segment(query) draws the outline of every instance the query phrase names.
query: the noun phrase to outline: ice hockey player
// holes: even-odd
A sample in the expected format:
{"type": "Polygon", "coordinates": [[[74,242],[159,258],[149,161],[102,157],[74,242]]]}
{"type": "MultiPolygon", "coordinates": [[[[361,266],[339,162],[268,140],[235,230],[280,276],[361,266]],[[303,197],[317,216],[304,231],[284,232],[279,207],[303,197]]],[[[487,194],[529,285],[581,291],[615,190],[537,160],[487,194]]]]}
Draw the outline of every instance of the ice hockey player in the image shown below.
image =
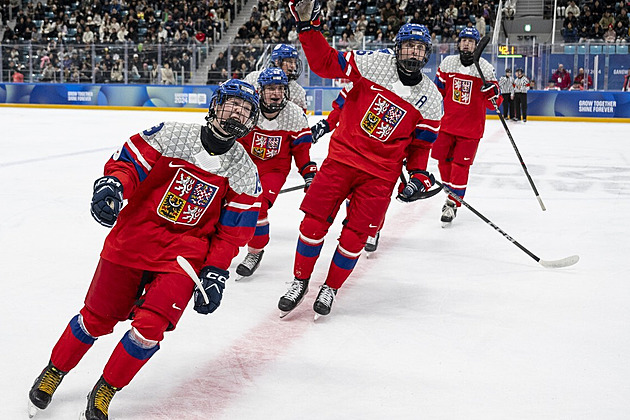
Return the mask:
{"type": "MultiPolygon", "coordinates": [[[[285,73],[289,81],[289,97],[291,101],[299,106],[305,113],[307,109],[306,93],[303,87],[296,82],[302,71],[302,64],[297,49],[291,45],[283,44],[278,44],[273,49],[271,55],[271,67],[281,68],[285,73]]],[[[243,80],[253,85],[258,89],[258,77],[262,71],[255,71],[248,74],[243,80]]]]}
{"type": "Polygon", "coordinates": [[[267,68],[259,74],[258,80],[260,99],[260,117],[256,126],[248,135],[238,140],[244,147],[258,168],[263,191],[263,198],[254,236],[248,244],[248,253],[242,263],[238,265],[236,272],[241,278],[251,276],[257,269],[262,259],[265,247],[269,242],[270,227],[268,217],[268,211],[273,205],[290,171],[292,157],[305,182],[305,191],[307,190],[316,174],[317,166],[310,158],[309,150],[312,143],[311,131],[306,116],[300,107],[289,101],[288,78],[280,68],[267,68]]]}
{"type": "MultiPolygon", "coordinates": [[[[438,167],[443,184],[459,197],[463,198],[466,191],[470,167],[473,163],[480,140],[483,136],[485,125],[486,108],[493,109],[492,99],[496,100],[497,105],[501,104],[502,99],[500,95],[494,69],[490,63],[480,57],[480,65],[487,83],[484,85],[477,69],[473,62],[473,55],[476,47],[480,40],[480,34],[475,27],[466,27],[459,32],[458,43],[459,54],[445,57],[439,66],[435,78],[435,83],[444,98],[444,115],[438,138],[433,147],[431,156],[438,161],[438,167]]],[[[459,203],[450,195],[442,208],[441,220],[444,226],[449,226],[455,217],[459,203]]]]}
{"type": "Polygon", "coordinates": [[[253,235],[259,208],[261,189],[256,167],[237,139],[247,134],[254,126],[258,117],[259,97],[253,86],[239,80],[229,80],[218,87],[212,97],[205,125],[173,122],[165,122],[132,136],[106,163],[103,178],[96,179],[90,212],[97,222],[112,229],[105,241],[95,273],[86,296],[83,308],[72,318],[54,347],[48,364],[36,379],[29,393],[29,413],[31,417],[49,405],[55,391],[66,374],[74,368],[99,337],[111,333],[118,322],[131,319],[131,328],[125,333],[106,364],[102,375],[87,397],[87,407],[81,418],[89,420],[107,420],[110,403],[116,392],[125,387],[159,348],[165,332],[174,330],[192,295],[195,311],[204,314],[212,313],[220,304],[231,261],[253,235]],[[176,262],[177,256],[184,256],[198,272],[209,302],[176,262]],[[122,211],[123,199],[129,200],[122,211]]]}
{"type": "Polygon", "coordinates": [[[404,24],[396,35],[395,54],[361,51],[340,52],[330,47],[321,33],[315,29],[319,22],[320,6],[316,0],[299,0],[288,4],[296,19],[301,43],[311,69],[322,78],[348,78],[353,84],[339,117],[339,123],[331,138],[329,152],[300,207],[306,215],[301,223],[294,263],[294,280],[285,295],[280,298],[278,306],[284,315],[294,309],[303,299],[308,290],[310,278],[323,245],[324,239],[343,201],[352,193],[347,215],[325,282],[321,287],[313,306],[316,316],[329,314],[337,292],[353,270],[369,235],[374,235],[382,220],[402,169],[403,158],[407,158],[410,179],[407,185],[401,185],[399,197],[406,201],[413,201],[434,183],[435,179],[426,169],[431,146],[436,138],[442,114],[441,97],[435,86],[421,71],[431,52],[431,38],[425,26],[416,24],[404,24]]]}

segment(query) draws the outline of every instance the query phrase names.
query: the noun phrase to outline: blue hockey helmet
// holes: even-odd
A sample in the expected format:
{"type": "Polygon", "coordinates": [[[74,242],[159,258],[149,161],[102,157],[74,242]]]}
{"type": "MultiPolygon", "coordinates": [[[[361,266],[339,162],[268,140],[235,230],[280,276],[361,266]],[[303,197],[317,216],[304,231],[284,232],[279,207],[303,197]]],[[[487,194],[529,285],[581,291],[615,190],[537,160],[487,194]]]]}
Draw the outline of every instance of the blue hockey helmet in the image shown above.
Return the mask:
{"type": "Polygon", "coordinates": [[[296,80],[300,75],[302,71],[302,64],[297,49],[291,45],[283,44],[277,44],[272,51],[271,56],[272,67],[282,68],[285,72],[289,80],[296,80]]]}
{"type": "Polygon", "coordinates": [[[239,138],[248,134],[257,122],[259,113],[259,95],[255,88],[250,84],[241,80],[235,79],[231,79],[218,86],[213,95],[210,101],[209,111],[206,120],[209,126],[216,120],[222,131],[229,136],[235,138],[239,138]],[[231,98],[236,98],[248,103],[250,107],[246,107],[243,102],[231,104],[227,103],[231,98]]]}
{"type": "Polygon", "coordinates": [[[395,42],[394,51],[396,56],[398,69],[403,73],[412,76],[419,74],[428,61],[432,51],[432,43],[430,34],[426,26],[413,23],[407,23],[401,26],[395,38],[395,42]],[[404,41],[420,41],[425,47],[424,58],[420,59],[412,58],[408,58],[408,53],[403,47],[404,41]],[[404,53],[405,58],[402,57],[404,53]]]}
{"type": "Polygon", "coordinates": [[[459,33],[458,37],[458,41],[464,38],[474,39],[476,43],[480,43],[479,42],[481,38],[479,31],[474,27],[464,27],[459,33]]]}
{"type": "Polygon", "coordinates": [[[275,67],[265,69],[261,72],[258,78],[258,83],[260,87],[260,106],[262,111],[266,113],[274,113],[283,109],[286,105],[289,99],[288,78],[284,71],[282,69],[275,67]],[[279,85],[283,87],[283,92],[280,96],[276,90],[266,89],[269,86],[273,86],[274,85],[279,85]]]}

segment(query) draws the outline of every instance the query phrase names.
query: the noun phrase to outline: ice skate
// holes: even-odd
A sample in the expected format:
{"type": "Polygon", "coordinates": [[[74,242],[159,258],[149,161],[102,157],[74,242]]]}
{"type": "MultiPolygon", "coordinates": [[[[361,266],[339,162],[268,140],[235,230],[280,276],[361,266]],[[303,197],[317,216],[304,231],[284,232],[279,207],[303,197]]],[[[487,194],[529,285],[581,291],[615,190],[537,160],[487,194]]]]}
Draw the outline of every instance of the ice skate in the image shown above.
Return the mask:
{"type": "Polygon", "coordinates": [[[369,259],[369,255],[377,250],[378,246],[378,243],[380,235],[380,230],[379,233],[378,231],[374,237],[370,236],[368,237],[364,248],[367,253],[369,259]]]}
{"type": "Polygon", "coordinates": [[[35,381],[29,393],[29,403],[28,410],[30,419],[40,411],[47,408],[51,401],[54,393],[67,372],[60,371],[50,361],[46,368],[45,368],[35,381]]]}
{"type": "Polygon", "coordinates": [[[321,287],[317,297],[314,303],[313,308],[316,313],[314,319],[317,320],[321,316],[325,316],[329,314],[331,310],[333,302],[337,293],[337,289],[334,289],[325,284],[321,286],[321,287]]]}
{"type": "Polygon", "coordinates": [[[309,279],[304,280],[294,279],[291,284],[288,291],[279,299],[278,307],[281,311],[280,318],[283,318],[296,308],[300,304],[307,293],[308,289],[309,279]]]}
{"type": "Polygon", "coordinates": [[[236,270],[237,276],[236,280],[251,276],[257,269],[262,259],[265,250],[261,250],[260,252],[256,253],[248,252],[242,263],[238,265],[236,270]]]}
{"type": "Polygon", "coordinates": [[[441,217],[442,227],[446,227],[450,226],[453,220],[456,216],[457,210],[456,203],[449,198],[448,197],[442,209],[442,215],[441,217]]]}
{"type": "Polygon", "coordinates": [[[88,401],[86,409],[81,415],[81,420],[108,420],[108,411],[110,403],[116,392],[121,389],[110,385],[101,377],[87,397],[88,401]]]}

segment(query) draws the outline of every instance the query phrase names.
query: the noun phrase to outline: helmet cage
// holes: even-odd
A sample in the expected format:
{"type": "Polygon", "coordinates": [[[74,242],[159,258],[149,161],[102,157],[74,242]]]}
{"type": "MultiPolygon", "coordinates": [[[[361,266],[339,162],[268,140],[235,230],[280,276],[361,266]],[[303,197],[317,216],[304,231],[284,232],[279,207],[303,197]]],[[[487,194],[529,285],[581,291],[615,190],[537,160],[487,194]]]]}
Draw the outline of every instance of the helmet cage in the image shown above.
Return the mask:
{"type": "Polygon", "coordinates": [[[432,46],[431,37],[425,25],[413,24],[408,23],[401,27],[395,39],[395,43],[394,50],[398,69],[404,74],[412,76],[419,74],[429,60],[432,50],[432,46]],[[404,53],[406,57],[405,46],[402,45],[407,41],[418,41],[425,45],[425,49],[424,58],[420,60],[412,58],[402,58],[404,53]]]}
{"type": "Polygon", "coordinates": [[[259,95],[251,84],[236,79],[232,79],[220,85],[212,96],[206,120],[209,126],[216,120],[223,131],[230,136],[237,138],[243,137],[249,133],[257,123],[259,112],[259,95]],[[244,107],[240,107],[242,115],[238,119],[233,116],[234,111],[234,107],[227,102],[231,98],[238,98],[247,102],[251,105],[251,110],[247,111],[244,107]]]}
{"type": "Polygon", "coordinates": [[[273,113],[278,112],[284,109],[290,98],[288,84],[288,78],[283,70],[274,67],[263,70],[258,77],[258,83],[260,87],[260,109],[266,113],[273,113]],[[273,86],[282,86],[283,93],[281,102],[276,103],[267,101],[267,95],[266,91],[273,86]]]}
{"type": "Polygon", "coordinates": [[[301,74],[303,66],[297,50],[293,46],[285,44],[278,44],[273,50],[271,54],[271,66],[273,67],[282,68],[285,61],[294,60],[295,66],[294,70],[285,71],[289,80],[297,80],[301,74]]]}

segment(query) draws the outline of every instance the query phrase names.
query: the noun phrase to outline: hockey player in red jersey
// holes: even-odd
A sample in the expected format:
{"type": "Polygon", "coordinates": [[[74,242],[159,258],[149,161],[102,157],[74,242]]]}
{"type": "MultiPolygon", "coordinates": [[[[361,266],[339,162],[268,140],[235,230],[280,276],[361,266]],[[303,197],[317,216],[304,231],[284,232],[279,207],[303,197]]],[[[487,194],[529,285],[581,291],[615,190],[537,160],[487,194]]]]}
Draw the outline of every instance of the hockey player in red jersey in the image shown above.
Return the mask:
{"type": "Polygon", "coordinates": [[[125,387],[158,349],[166,331],[174,330],[192,295],[195,311],[204,314],[212,313],[220,304],[231,261],[253,235],[259,208],[261,188],[256,167],[236,138],[246,135],[254,126],[258,117],[258,95],[253,86],[238,80],[230,80],[219,86],[212,98],[206,125],[166,122],[132,136],[105,165],[104,176],[95,181],[91,209],[92,216],[101,224],[112,229],[105,241],[100,260],[86,296],[83,308],[71,320],[53,349],[49,364],[35,381],[29,393],[29,412],[31,416],[47,407],[63,377],[76,366],[98,337],[111,333],[118,322],[131,319],[131,329],[124,334],[105,366],[102,375],[90,393],[83,417],[88,420],[107,420],[110,402],[116,392],[125,387]],[[176,262],[178,255],[186,258],[197,271],[209,302],[176,262]],[[123,209],[123,199],[129,200],[123,209]]]}
{"type": "Polygon", "coordinates": [[[345,223],[325,281],[312,307],[317,315],[328,315],[337,292],[353,270],[369,235],[374,235],[382,220],[401,172],[403,159],[407,158],[410,179],[398,195],[402,200],[413,201],[434,183],[435,179],[426,169],[430,150],[439,130],[442,113],[441,97],[434,84],[422,74],[421,70],[428,60],[432,46],[428,30],[423,25],[404,24],[396,36],[396,54],[361,51],[340,52],[330,47],[320,32],[314,29],[319,19],[319,4],[312,0],[300,0],[288,4],[298,23],[299,37],[311,69],[321,77],[332,78],[348,78],[353,84],[346,98],[346,104],[341,111],[338,125],[331,138],[328,154],[304,199],[300,208],[306,215],[301,223],[294,264],[294,280],[286,294],[280,298],[278,306],[283,315],[292,310],[301,302],[308,290],[309,281],[327,233],[342,203],[352,193],[345,223]]]}
{"type": "MultiPolygon", "coordinates": [[[[489,62],[481,57],[479,63],[487,83],[483,84],[478,71],[473,62],[473,53],[480,40],[480,33],[473,27],[466,27],[459,33],[458,44],[459,54],[446,57],[440,64],[435,77],[435,83],[444,98],[444,115],[439,135],[430,155],[437,160],[442,182],[462,199],[466,191],[470,167],[473,163],[480,140],[483,136],[485,125],[486,108],[493,109],[492,98],[500,105],[502,100],[499,91],[494,69],[489,62]]],[[[442,209],[441,220],[444,226],[450,225],[460,205],[454,198],[448,197],[442,209]]]]}
{"type": "MultiPolygon", "coordinates": [[[[306,95],[305,89],[296,82],[302,71],[302,64],[297,50],[294,46],[286,44],[277,44],[271,52],[271,60],[270,67],[283,69],[289,81],[289,97],[290,101],[296,104],[306,112],[307,108],[306,95]]],[[[254,86],[259,90],[258,79],[261,71],[253,71],[243,79],[254,86]]]]}
{"type": "Polygon", "coordinates": [[[257,124],[249,134],[239,140],[258,168],[263,191],[263,198],[254,236],[248,244],[248,253],[243,261],[235,270],[240,277],[250,277],[257,269],[263,256],[264,248],[269,242],[269,227],[268,212],[274,203],[291,169],[291,159],[293,158],[297,167],[305,182],[305,190],[309,187],[317,171],[316,163],[311,161],[309,152],[312,141],[312,136],[304,111],[297,105],[289,101],[289,84],[287,76],[280,68],[269,68],[260,72],[257,82],[260,96],[260,117],[257,124]]]}

